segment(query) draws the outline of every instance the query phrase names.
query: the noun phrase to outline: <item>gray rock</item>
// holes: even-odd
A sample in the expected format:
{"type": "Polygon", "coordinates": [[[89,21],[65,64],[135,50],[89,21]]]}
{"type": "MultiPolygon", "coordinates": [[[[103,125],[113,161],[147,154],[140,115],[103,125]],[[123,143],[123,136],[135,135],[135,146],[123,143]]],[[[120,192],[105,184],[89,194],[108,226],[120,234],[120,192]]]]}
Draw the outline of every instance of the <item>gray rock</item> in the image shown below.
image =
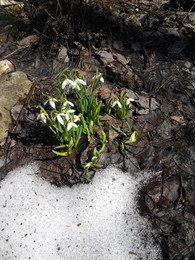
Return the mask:
{"type": "Polygon", "coordinates": [[[104,64],[108,64],[112,62],[114,60],[113,56],[111,52],[104,51],[100,51],[99,53],[98,51],[98,54],[100,58],[100,59],[104,64]]]}
{"type": "Polygon", "coordinates": [[[10,74],[4,75],[0,77],[0,94],[1,92],[0,101],[0,143],[2,143],[7,136],[8,134],[9,127],[12,121],[10,114],[11,108],[19,101],[25,98],[25,97],[28,93],[30,89],[32,84],[28,79],[26,74],[22,72],[18,71],[10,74]]]}
{"type": "Polygon", "coordinates": [[[184,148],[178,151],[176,155],[174,156],[174,160],[178,167],[184,171],[185,172],[194,176],[195,176],[195,148],[191,146],[187,148],[184,148]]]}
{"type": "Polygon", "coordinates": [[[115,53],[114,55],[121,64],[124,65],[124,66],[128,64],[129,60],[127,59],[126,58],[126,57],[119,53],[115,53]]]}
{"type": "Polygon", "coordinates": [[[57,56],[58,61],[68,63],[70,59],[69,58],[67,52],[67,48],[65,46],[61,46],[60,51],[59,49],[58,58],[57,56]]]}
{"type": "Polygon", "coordinates": [[[172,134],[171,132],[173,127],[171,123],[167,120],[164,120],[162,124],[159,126],[157,130],[158,134],[159,135],[164,139],[166,140],[172,138],[172,134]]]}
{"type": "Polygon", "coordinates": [[[151,111],[153,111],[159,107],[159,103],[156,100],[156,99],[148,97],[140,96],[139,95],[139,100],[136,102],[139,103],[142,108],[143,109],[139,110],[139,115],[140,113],[142,114],[146,114],[150,112],[151,111]],[[142,111],[141,113],[141,110],[145,110],[145,112],[142,111]]]}

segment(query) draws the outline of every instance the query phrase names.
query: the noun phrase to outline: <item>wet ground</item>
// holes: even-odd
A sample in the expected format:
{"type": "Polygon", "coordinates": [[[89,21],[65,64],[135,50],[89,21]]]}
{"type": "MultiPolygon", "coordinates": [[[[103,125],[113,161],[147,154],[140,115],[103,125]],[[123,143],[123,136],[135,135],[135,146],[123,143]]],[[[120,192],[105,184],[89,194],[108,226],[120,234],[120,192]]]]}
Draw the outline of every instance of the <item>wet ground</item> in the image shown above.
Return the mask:
{"type": "MultiPolygon", "coordinates": [[[[156,171],[155,177],[140,190],[140,212],[152,221],[156,230],[163,238],[162,245],[165,259],[187,259],[191,260],[195,258],[195,228],[194,224],[195,208],[194,190],[195,184],[195,134],[194,121],[195,83],[194,79],[195,73],[194,16],[193,1],[163,1],[131,1],[93,1],[79,2],[74,6],[67,1],[65,8],[59,0],[54,9],[47,7],[43,1],[39,7],[32,2],[26,6],[26,11],[29,17],[30,24],[13,31],[15,40],[1,43],[0,54],[1,59],[7,58],[14,63],[16,69],[24,71],[34,83],[26,99],[12,109],[14,124],[10,130],[9,137],[1,150],[1,155],[6,155],[6,160],[1,169],[1,180],[7,172],[18,166],[37,160],[41,162],[40,174],[49,181],[59,186],[64,185],[70,185],[82,181],[83,163],[86,159],[87,149],[85,139],[81,144],[81,148],[70,156],[66,158],[58,158],[51,153],[51,148],[55,146],[56,142],[52,135],[36,118],[38,112],[37,105],[44,101],[42,92],[53,93],[56,76],[63,67],[79,68],[85,71],[87,75],[94,71],[94,64],[102,71],[106,82],[99,91],[109,92],[121,89],[126,89],[131,97],[135,100],[132,104],[127,120],[135,130],[140,132],[138,142],[127,146],[124,154],[119,152],[111,143],[116,137],[111,129],[107,129],[109,136],[109,141],[106,151],[100,158],[98,163],[116,166],[135,175],[138,171],[147,170],[156,171]]],[[[112,118],[110,123],[125,128],[127,123],[112,118]]],[[[91,176],[95,173],[96,169],[92,169],[91,176]]]]}

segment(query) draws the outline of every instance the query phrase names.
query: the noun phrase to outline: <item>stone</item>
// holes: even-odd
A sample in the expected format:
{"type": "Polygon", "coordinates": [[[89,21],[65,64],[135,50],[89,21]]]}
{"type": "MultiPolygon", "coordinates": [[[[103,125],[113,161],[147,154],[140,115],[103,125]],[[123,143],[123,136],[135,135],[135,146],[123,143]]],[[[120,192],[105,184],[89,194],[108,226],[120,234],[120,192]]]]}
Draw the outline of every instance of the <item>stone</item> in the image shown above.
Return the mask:
{"type": "Polygon", "coordinates": [[[120,41],[114,41],[113,44],[113,48],[118,51],[121,51],[122,53],[123,49],[123,43],[120,41]]]}
{"type": "Polygon", "coordinates": [[[4,0],[0,0],[0,5],[2,10],[4,8],[7,13],[15,17],[21,17],[23,15],[24,17],[23,6],[24,8],[24,3],[17,1],[4,0]]]}
{"type": "Polygon", "coordinates": [[[30,90],[32,84],[30,80],[28,80],[27,75],[21,71],[17,71],[6,75],[2,75],[0,78],[0,94],[1,92],[0,99],[0,143],[1,145],[4,140],[8,134],[9,127],[12,122],[12,119],[10,115],[10,112],[12,108],[16,103],[25,98],[28,93],[30,90]]]}
{"type": "Polygon", "coordinates": [[[112,53],[110,52],[105,51],[102,51],[98,52],[99,57],[103,64],[107,64],[111,63],[114,59],[112,53]]]}
{"type": "Polygon", "coordinates": [[[61,46],[60,51],[59,49],[58,58],[57,56],[58,61],[65,63],[68,63],[70,60],[67,53],[68,51],[66,47],[65,46],[61,46]]]}
{"type": "Polygon", "coordinates": [[[173,137],[172,132],[172,128],[173,130],[172,123],[171,125],[170,121],[166,120],[165,119],[159,127],[158,127],[157,131],[160,136],[164,139],[166,140],[171,138],[173,137]]]}
{"type": "Polygon", "coordinates": [[[1,60],[0,63],[0,75],[9,73],[14,71],[15,69],[14,65],[8,60],[6,58],[5,60],[1,60]]]}
{"type": "Polygon", "coordinates": [[[141,107],[142,109],[139,110],[139,114],[146,114],[150,112],[150,111],[154,111],[156,109],[160,106],[158,102],[157,103],[156,99],[149,97],[139,96],[139,100],[137,102],[141,107]],[[145,110],[145,113],[144,111],[140,112],[142,111],[140,110],[145,110]]]}
{"type": "Polygon", "coordinates": [[[128,61],[130,60],[126,59],[126,57],[119,53],[118,53],[114,54],[114,55],[121,64],[125,66],[126,65],[130,62],[128,61]]]}
{"type": "Polygon", "coordinates": [[[30,22],[29,18],[27,16],[25,11],[24,10],[24,5],[25,4],[20,1],[2,0],[0,0],[0,42],[12,41],[16,41],[18,38],[18,29],[24,29],[30,22]]]}
{"type": "Polygon", "coordinates": [[[179,150],[175,156],[174,154],[174,158],[173,158],[178,167],[185,172],[191,175],[195,176],[195,148],[192,146],[186,148],[185,147],[179,150]]]}

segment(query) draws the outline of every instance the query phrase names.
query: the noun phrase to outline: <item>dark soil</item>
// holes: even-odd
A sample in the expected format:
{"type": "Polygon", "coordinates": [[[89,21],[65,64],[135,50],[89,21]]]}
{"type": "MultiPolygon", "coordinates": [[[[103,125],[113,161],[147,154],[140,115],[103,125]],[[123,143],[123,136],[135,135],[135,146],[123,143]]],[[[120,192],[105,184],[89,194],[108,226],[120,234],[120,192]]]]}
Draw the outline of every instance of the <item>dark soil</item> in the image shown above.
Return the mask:
{"type": "MultiPolygon", "coordinates": [[[[94,70],[94,65],[98,67],[103,74],[106,81],[101,91],[115,90],[125,88],[135,100],[126,119],[134,129],[140,132],[137,142],[127,146],[124,154],[119,152],[113,144],[114,136],[112,130],[108,127],[109,139],[106,152],[102,154],[98,162],[106,165],[114,165],[136,176],[136,172],[150,170],[156,172],[155,177],[142,187],[140,191],[140,212],[152,221],[157,231],[162,237],[162,244],[164,259],[169,260],[195,259],[195,195],[195,138],[194,117],[195,87],[194,83],[195,69],[194,57],[195,52],[193,23],[189,15],[194,15],[193,1],[160,1],[161,5],[156,6],[154,1],[84,1],[62,1],[58,0],[51,6],[47,6],[47,1],[29,1],[26,5],[26,11],[31,23],[19,29],[15,42],[8,41],[1,44],[0,53],[2,59],[7,56],[15,65],[17,70],[23,70],[34,83],[26,99],[22,103],[22,108],[16,105],[12,112],[15,116],[7,141],[0,151],[2,156],[6,154],[6,161],[0,170],[1,174],[0,179],[4,178],[8,171],[32,161],[40,161],[40,175],[57,186],[72,185],[78,182],[85,181],[82,175],[84,162],[87,158],[88,145],[85,139],[80,143],[80,148],[68,157],[57,157],[50,151],[57,143],[51,132],[36,120],[38,111],[37,105],[44,102],[43,93],[55,93],[55,83],[57,72],[66,67],[83,69],[89,76],[94,70]],[[33,40],[23,48],[17,46],[22,38],[26,43],[28,35],[33,35],[33,40]],[[67,48],[68,59],[60,59],[59,54],[63,47],[67,48]]],[[[125,122],[112,118],[110,122],[125,128],[125,122]]],[[[97,169],[94,168],[90,173],[92,177],[97,169]]]]}

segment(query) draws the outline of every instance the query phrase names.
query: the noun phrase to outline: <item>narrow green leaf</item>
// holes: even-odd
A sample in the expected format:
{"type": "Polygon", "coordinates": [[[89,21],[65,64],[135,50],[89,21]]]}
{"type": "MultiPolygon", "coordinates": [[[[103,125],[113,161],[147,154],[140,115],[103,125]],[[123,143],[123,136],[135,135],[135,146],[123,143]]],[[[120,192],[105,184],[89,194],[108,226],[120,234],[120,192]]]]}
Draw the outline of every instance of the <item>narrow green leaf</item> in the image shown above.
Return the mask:
{"type": "Polygon", "coordinates": [[[57,155],[66,157],[66,156],[70,155],[70,152],[59,152],[52,150],[53,153],[57,155]]]}

